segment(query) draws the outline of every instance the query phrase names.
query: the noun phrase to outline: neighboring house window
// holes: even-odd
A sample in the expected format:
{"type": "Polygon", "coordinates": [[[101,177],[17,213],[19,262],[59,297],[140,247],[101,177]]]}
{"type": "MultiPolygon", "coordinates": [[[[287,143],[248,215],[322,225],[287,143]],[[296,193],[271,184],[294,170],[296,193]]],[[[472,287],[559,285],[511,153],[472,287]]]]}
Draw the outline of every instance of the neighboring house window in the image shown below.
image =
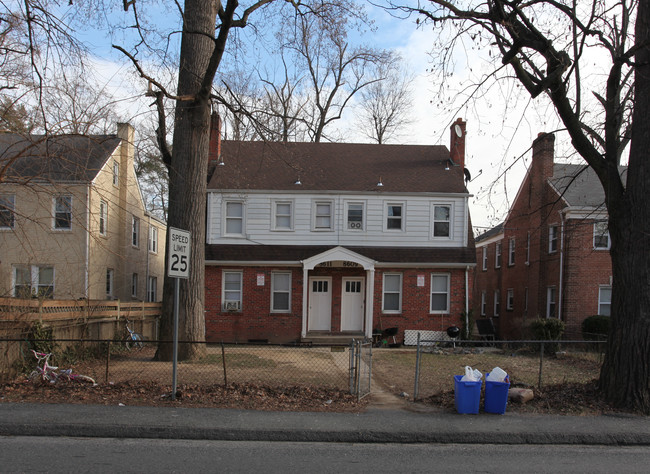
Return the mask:
{"type": "Polygon", "coordinates": [[[387,204],[386,213],[386,230],[403,230],[403,204],[387,204]]]}
{"type": "Polygon", "coordinates": [[[139,247],[140,225],[140,219],[134,216],[132,216],[132,245],[137,248],[139,247]]]}
{"type": "Polygon", "coordinates": [[[486,303],[487,295],[485,289],[481,294],[481,315],[484,316],[486,315],[486,303]]]}
{"type": "Polygon", "coordinates": [[[402,274],[391,274],[387,273],[383,275],[383,298],[382,311],[386,313],[398,313],[401,311],[402,285],[402,274]]]}
{"type": "Polygon", "coordinates": [[[114,289],[114,270],[112,269],[107,269],[106,276],[106,295],[109,299],[113,297],[114,289]]]}
{"type": "Polygon", "coordinates": [[[487,245],[482,248],[482,270],[485,271],[487,270],[488,258],[488,254],[487,249],[488,249],[487,245]]]}
{"type": "Polygon", "coordinates": [[[114,160],[113,165],[113,185],[115,186],[119,186],[119,162],[114,160]]]}
{"type": "Polygon", "coordinates": [[[240,236],[244,234],[243,225],[244,206],[242,202],[232,201],[225,202],[225,235],[233,235],[240,236]]]}
{"type": "Polygon", "coordinates": [[[138,289],[138,274],[133,272],[132,277],[132,283],[131,294],[133,298],[137,297],[138,289]]]}
{"type": "Polygon", "coordinates": [[[271,280],[272,301],[271,312],[290,312],[291,288],[291,273],[287,272],[273,272],[271,280]]]}
{"type": "Polygon", "coordinates": [[[41,297],[44,298],[53,298],[54,290],[54,267],[50,266],[26,265],[14,265],[14,297],[21,298],[41,297]]]}
{"type": "Polygon", "coordinates": [[[511,238],[509,241],[508,254],[508,265],[512,267],[515,263],[515,238],[511,238]]]}
{"type": "Polygon", "coordinates": [[[527,266],[530,262],[530,232],[527,233],[526,250],[526,259],[525,263],[527,266]]]}
{"type": "Polygon", "coordinates": [[[157,253],[158,251],[158,228],[155,226],[151,226],[149,230],[148,250],[153,253],[157,253]]]}
{"type": "Polygon", "coordinates": [[[500,268],[501,266],[502,242],[497,242],[495,245],[495,268],[500,268]]]}
{"type": "Polygon", "coordinates": [[[556,317],[556,287],[547,287],[547,307],[546,318],[552,318],[556,317]]]}
{"type": "Polygon", "coordinates": [[[0,195],[0,229],[10,229],[14,228],[15,222],[15,195],[0,195]]]}
{"type": "Polygon", "coordinates": [[[292,210],[293,206],[291,201],[274,201],[274,223],[273,228],[274,230],[289,231],[293,229],[293,219],[292,210]]]}
{"type": "Polygon", "coordinates": [[[314,230],[319,231],[327,231],[332,230],[333,214],[332,216],[333,204],[331,201],[314,201],[313,206],[314,221],[313,226],[314,230]]]}
{"type": "Polygon", "coordinates": [[[71,230],[72,210],[72,195],[61,195],[54,198],[54,212],[55,216],[54,221],[54,229],[61,230],[71,230]]]}
{"type": "Polygon", "coordinates": [[[147,293],[147,301],[150,302],[156,302],[157,300],[157,277],[151,276],[148,279],[147,286],[148,284],[147,293]]]}
{"type": "Polygon", "coordinates": [[[242,294],[242,280],[243,274],[241,272],[223,271],[223,284],[222,293],[223,309],[227,311],[240,310],[241,308],[242,294]]]}
{"type": "Polygon", "coordinates": [[[447,205],[435,205],[434,208],[433,237],[450,237],[450,229],[451,207],[447,205]]]}
{"type": "Polygon", "coordinates": [[[107,231],[107,211],[108,205],[106,201],[100,199],[99,220],[99,234],[105,236],[107,231]]]}
{"type": "Polygon", "coordinates": [[[364,230],[364,203],[348,203],[347,208],[347,230],[364,230]]]}
{"type": "Polygon", "coordinates": [[[498,290],[495,290],[494,295],[494,316],[497,317],[499,316],[500,308],[500,294],[498,290]]]}
{"type": "Polygon", "coordinates": [[[607,316],[611,316],[611,304],[612,290],[611,286],[601,286],[599,289],[598,314],[607,316]]]}
{"type": "Polygon", "coordinates": [[[450,274],[432,274],[431,279],[431,313],[449,313],[450,285],[450,274]]]}
{"type": "Polygon", "coordinates": [[[608,223],[605,221],[594,222],[593,245],[595,249],[603,249],[605,250],[610,248],[610,239],[608,229],[608,223]]]}
{"type": "Polygon", "coordinates": [[[513,310],[514,306],[514,289],[508,289],[507,292],[506,305],[506,309],[509,310],[513,310]]]}
{"type": "Polygon", "coordinates": [[[550,226],[549,229],[549,244],[548,251],[549,253],[553,253],[557,251],[558,245],[558,226],[550,226]]]}

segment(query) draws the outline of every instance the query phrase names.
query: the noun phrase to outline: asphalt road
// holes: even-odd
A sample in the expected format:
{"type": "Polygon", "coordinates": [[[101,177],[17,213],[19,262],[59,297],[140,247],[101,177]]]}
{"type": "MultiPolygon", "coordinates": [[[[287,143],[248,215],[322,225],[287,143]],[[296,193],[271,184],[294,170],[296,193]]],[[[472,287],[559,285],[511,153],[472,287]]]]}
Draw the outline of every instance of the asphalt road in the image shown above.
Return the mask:
{"type": "Polygon", "coordinates": [[[0,437],[0,472],[72,472],[76,473],[131,472],[145,473],[178,472],[250,472],[282,473],[403,472],[480,472],[519,473],[525,472],[546,473],[647,473],[650,460],[650,447],[641,447],[541,445],[393,444],[312,443],[137,439],[46,437],[6,437],[0,437]]]}

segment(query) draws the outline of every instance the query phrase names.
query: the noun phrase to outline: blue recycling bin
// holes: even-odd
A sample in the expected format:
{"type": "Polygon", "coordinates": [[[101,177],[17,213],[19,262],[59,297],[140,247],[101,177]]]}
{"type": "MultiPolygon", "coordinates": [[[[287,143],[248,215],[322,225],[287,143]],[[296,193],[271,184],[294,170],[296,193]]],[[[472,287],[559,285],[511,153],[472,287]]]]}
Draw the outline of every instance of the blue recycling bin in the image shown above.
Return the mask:
{"type": "Polygon", "coordinates": [[[509,388],[510,386],[509,379],[507,376],[504,382],[499,382],[487,380],[489,373],[486,376],[485,387],[484,410],[486,413],[501,414],[505,413],[507,404],[509,388]]]}
{"type": "Polygon", "coordinates": [[[478,414],[479,410],[482,384],[482,380],[478,381],[461,381],[462,375],[454,375],[455,401],[456,410],[460,414],[478,414]]]}

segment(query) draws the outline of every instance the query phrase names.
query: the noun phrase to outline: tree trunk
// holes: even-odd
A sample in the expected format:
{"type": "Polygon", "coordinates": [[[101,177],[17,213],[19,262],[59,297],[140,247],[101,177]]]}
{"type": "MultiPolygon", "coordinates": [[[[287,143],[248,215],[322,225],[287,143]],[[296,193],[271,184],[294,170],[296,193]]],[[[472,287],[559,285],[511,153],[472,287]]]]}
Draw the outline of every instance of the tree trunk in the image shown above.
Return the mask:
{"type": "Polygon", "coordinates": [[[601,371],[599,384],[607,400],[615,406],[639,410],[650,415],[650,206],[647,199],[650,194],[650,164],[646,151],[650,149],[650,128],[646,114],[650,107],[650,2],[641,1],[638,7],[636,27],[636,44],[640,46],[635,56],[635,99],[632,123],[632,136],[625,194],[620,202],[608,203],[610,234],[612,242],[611,252],[613,281],[611,330],[607,344],[607,351],[601,371]]]}
{"type": "MultiPolygon", "coordinates": [[[[185,6],[184,24],[181,47],[178,83],[178,96],[190,100],[177,100],[176,107],[172,155],[170,170],[168,226],[191,231],[191,239],[189,280],[180,279],[179,318],[179,341],[197,342],[192,344],[185,343],[179,344],[179,360],[192,359],[204,353],[206,346],[200,342],[205,342],[204,286],[205,219],[210,117],[209,89],[204,87],[206,80],[213,81],[205,75],[215,48],[214,36],[217,2],[206,0],[186,0],[185,6]]],[[[161,340],[171,341],[173,336],[174,279],[166,276],[164,283],[161,328],[161,340]]],[[[172,360],[172,344],[162,342],[155,357],[159,360],[172,360]]]]}

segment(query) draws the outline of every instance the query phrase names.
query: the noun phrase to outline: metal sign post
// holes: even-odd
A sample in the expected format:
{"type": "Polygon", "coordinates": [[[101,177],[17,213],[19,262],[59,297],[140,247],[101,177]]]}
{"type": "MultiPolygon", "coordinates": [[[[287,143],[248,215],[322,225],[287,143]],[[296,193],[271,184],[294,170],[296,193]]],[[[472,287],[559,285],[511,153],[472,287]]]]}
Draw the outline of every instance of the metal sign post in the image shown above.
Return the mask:
{"type": "Polygon", "coordinates": [[[174,305],[173,352],[172,390],[171,399],[175,401],[177,388],[177,371],[178,349],[179,303],[179,279],[189,279],[189,264],[191,235],[189,231],[169,227],[168,254],[168,264],[167,275],[175,279],[174,305]]]}

